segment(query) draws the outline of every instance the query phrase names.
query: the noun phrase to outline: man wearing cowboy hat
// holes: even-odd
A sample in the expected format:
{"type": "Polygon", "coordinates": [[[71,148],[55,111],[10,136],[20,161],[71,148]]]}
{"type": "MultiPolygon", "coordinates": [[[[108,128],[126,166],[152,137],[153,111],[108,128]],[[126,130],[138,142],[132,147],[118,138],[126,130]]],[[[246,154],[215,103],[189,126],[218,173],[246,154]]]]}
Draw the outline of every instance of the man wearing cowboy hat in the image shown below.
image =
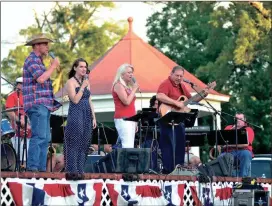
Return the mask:
{"type": "MultiPolygon", "coordinates": [[[[11,124],[11,126],[16,132],[15,136],[11,138],[11,140],[14,150],[15,148],[16,153],[18,153],[18,137],[20,137],[20,160],[22,160],[23,148],[23,144],[24,130],[25,124],[27,124],[27,140],[27,145],[26,149],[28,148],[31,135],[30,126],[27,122],[25,123],[25,113],[23,109],[23,105],[22,88],[23,79],[24,78],[20,77],[16,79],[16,84],[13,92],[8,95],[5,106],[7,110],[11,110],[10,111],[6,113],[10,120],[11,124]],[[17,121],[19,121],[19,113],[21,114],[20,121],[20,135],[18,132],[18,128],[16,124],[17,121]],[[18,110],[19,108],[19,112],[18,114],[18,110]]],[[[24,161],[26,161],[26,151],[25,150],[24,155],[24,161]]]]}
{"type": "Polygon", "coordinates": [[[47,70],[43,62],[43,57],[47,55],[49,51],[49,42],[54,42],[44,34],[39,34],[32,37],[25,45],[28,46],[32,46],[33,51],[30,54],[25,61],[23,69],[23,91],[24,109],[30,119],[32,134],[29,145],[27,166],[27,170],[35,172],[39,171],[46,172],[47,149],[51,140],[50,127],[50,112],[57,110],[62,105],[54,99],[52,83],[50,77],[54,71],[59,65],[59,60],[55,57],[51,62],[51,64],[47,70]]]}

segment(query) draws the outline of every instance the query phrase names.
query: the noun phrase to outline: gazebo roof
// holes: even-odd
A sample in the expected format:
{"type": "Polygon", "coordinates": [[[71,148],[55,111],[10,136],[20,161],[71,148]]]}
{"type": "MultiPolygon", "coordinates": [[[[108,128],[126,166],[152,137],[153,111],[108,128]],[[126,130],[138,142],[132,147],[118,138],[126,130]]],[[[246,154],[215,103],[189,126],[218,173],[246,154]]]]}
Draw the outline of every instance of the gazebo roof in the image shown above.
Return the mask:
{"type": "MultiPolygon", "coordinates": [[[[117,43],[102,56],[90,66],[91,71],[90,74],[90,83],[92,94],[98,95],[111,94],[112,83],[120,64],[128,63],[134,66],[134,75],[141,88],[141,93],[153,93],[157,92],[159,84],[168,77],[173,67],[177,65],[177,64],[155,48],[144,41],[133,32],[132,25],[133,20],[130,16],[128,19],[129,27],[128,33],[117,43]]],[[[185,70],[184,78],[189,80],[201,88],[208,86],[192,74],[185,70]]],[[[227,96],[228,95],[221,94],[211,89],[211,94],[227,96]]],[[[190,85],[186,84],[187,89],[191,92],[194,92],[190,85]]]]}

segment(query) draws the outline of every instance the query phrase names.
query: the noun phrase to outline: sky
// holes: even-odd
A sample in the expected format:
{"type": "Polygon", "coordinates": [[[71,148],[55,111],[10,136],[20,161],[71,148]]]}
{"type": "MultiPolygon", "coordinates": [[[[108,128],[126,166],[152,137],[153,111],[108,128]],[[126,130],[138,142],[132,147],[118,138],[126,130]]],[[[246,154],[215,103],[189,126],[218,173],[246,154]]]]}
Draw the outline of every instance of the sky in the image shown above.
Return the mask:
{"type": "MultiPolygon", "coordinates": [[[[34,10],[39,14],[43,14],[44,11],[48,13],[54,4],[53,2],[1,2],[1,60],[8,56],[9,51],[17,46],[25,43],[26,39],[25,39],[19,35],[19,31],[35,23],[34,14],[34,10]],[[16,16],[19,15],[19,18],[16,16]]],[[[140,2],[115,2],[116,8],[112,9],[111,11],[107,10],[103,10],[97,14],[100,20],[106,19],[119,20],[127,20],[128,17],[133,17],[133,29],[136,34],[145,41],[147,41],[146,32],[147,30],[145,26],[147,18],[153,14],[156,11],[161,9],[161,6],[151,5],[140,2]]],[[[1,93],[8,93],[11,89],[1,77],[1,93]]],[[[63,4],[68,4],[65,2],[60,2],[63,4]]]]}

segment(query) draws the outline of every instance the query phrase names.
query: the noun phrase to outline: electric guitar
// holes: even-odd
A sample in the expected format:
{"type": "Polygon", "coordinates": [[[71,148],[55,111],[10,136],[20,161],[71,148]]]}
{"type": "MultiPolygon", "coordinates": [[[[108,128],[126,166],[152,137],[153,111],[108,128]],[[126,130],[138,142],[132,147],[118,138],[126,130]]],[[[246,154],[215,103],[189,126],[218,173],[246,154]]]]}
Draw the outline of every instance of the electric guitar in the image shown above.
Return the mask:
{"type": "Polygon", "coordinates": [[[214,88],[216,85],[216,81],[209,83],[207,87],[200,92],[189,99],[186,96],[182,95],[176,100],[179,101],[183,102],[184,106],[183,108],[179,108],[172,105],[170,105],[162,103],[161,104],[159,108],[159,112],[161,116],[163,116],[167,114],[167,113],[172,111],[179,112],[187,113],[190,112],[190,108],[189,108],[186,106],[192,102],[197,102],[201,100],[208,95],[209,90],[214,88]]]}

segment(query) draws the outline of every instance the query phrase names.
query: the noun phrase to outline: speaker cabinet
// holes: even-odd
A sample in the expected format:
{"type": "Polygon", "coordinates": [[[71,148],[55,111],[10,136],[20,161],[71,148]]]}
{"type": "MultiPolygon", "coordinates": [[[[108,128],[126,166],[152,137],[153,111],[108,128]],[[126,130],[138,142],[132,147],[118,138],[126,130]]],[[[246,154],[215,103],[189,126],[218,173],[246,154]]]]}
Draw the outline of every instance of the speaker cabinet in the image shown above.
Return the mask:
{"type": "Polygon", "coordinates": [[[117,159],[116,172],[119,173],[143,173],[148,172],[150,163],[150,148],[142,148],[136,149],[138,148],[134,148],[130,149],[117,149],[117,159]]]}
{"type": "Polygon", "coordinates": [[[97,161],[98,161],[104,156],[98,155],[88,155],[87,158],[85,165],[84,172],[87,173],[98,173],[97,168],[97,161]]]}
{"type": "Polygon", "coordinates": [[[150,159],[150,148],[118,148],[113,151],[100,159],[95,163],[95,167],[99,173],[144,173],[149,171],[150,159]]]}

